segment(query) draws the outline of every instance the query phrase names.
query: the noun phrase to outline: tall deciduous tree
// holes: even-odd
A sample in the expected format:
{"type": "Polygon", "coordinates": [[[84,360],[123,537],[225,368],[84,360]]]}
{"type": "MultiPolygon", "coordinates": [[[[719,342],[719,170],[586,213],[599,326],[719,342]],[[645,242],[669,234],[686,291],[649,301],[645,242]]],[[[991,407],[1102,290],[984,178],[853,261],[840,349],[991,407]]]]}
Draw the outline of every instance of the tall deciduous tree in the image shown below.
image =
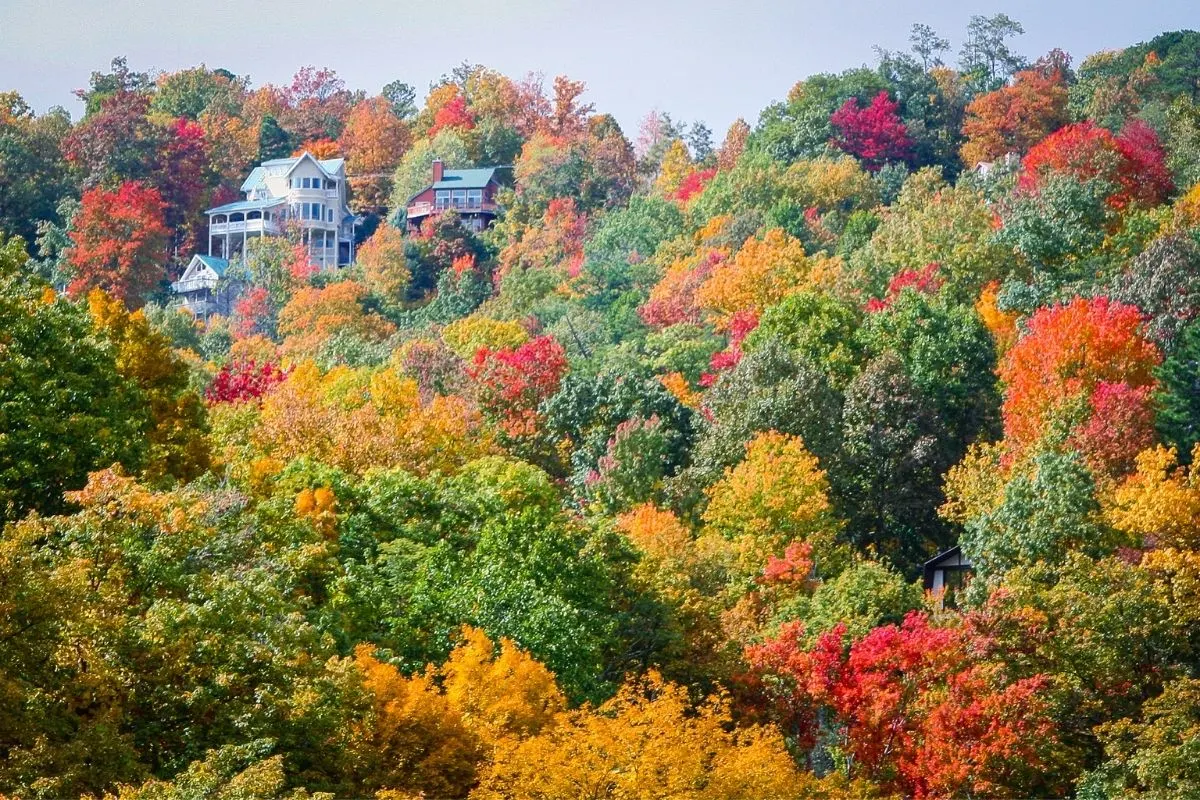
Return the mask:
{"type": "Polygon", "coordinates": [[[879,92],[867,107],[860,109],[857,98],[850,98],[831,116],[831,124],[839,131],[835,142],[840,149],[860,159],[868,170],[877,171],[885,164],[891,162],[905,162],[911,159],[913,144],[903,123],[897,113],[899,104],[889,98],[887,92],[879,92]]]}
{"type": "Polygon", "coordinates": [[[1033,69],[1017,73],[1013,84],[976,97],[967,108],[962,133],[968,138],[961,151],[962,160],[972,168],[981,162],[990,162],[1012,153],[1020,155],[1046,136],[1068,122],[1067,109],[1068,95],[1064,77],[1057,71],[1047,74],[1033,69]]]}
{"type": "Polygon", "coordinates": [[[113,348],[93,336],[89,319],[82,308],[56,296],[48,286],[31,283],[21,273],[26,257],[19,243],[13,240],[0,247],[0,336],[0,415],[5,433],[0,439],[0,522],[21,518],[30,510],[53,514],[65,510],[64,492],[82,488],[88,472],[122,462],[129,470],[141,467],[147,447],[142,432],[149,419],[140,390],[119,374],[113,348]]]}
{"type": "Polygon", "coordinates": [[[75,276],[68,289],[74,294],[80,294],[92,288],[102,288],[135,309],[143,304],[147,293],[154,289],[165,276],[164,263],[167,257],[169,231],[163,221],[163,200],[158,190],[127,181],[114,191],[96,187],[84,193],[80,209],[72,220],[70,260],[75,276]]]}

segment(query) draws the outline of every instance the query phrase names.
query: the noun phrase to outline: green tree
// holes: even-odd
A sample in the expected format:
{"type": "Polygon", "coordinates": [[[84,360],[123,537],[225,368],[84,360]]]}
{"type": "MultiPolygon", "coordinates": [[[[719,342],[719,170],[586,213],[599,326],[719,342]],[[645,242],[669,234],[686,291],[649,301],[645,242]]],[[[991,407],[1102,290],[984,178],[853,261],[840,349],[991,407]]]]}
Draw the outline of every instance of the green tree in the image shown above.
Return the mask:
{"type": "Polygon", "coordinates": [[[1194,448],[1200,441],[1200,322],[1194,321],[1184,327],[1174,350],[1159,367],[1157,374],[1159,389],[1156,397],[1159,409],[1157,427],[1164,439],[1176,448],[1181,460],[1188,461],[1194,448]]]}
{"type": "Polygon", "coordinates": [[[1107,555],[1123,542],[1122,538],[1102,521],[1093,477],[1076,454],[1045,450],[1034,455],[1025,466],[1009,478],[1003,489],[1001,502],[995,509],[967,522],[961,540],[963,550],[980,575],[998,576],[1017,566],[1043,563],[1053,566],[1062,562],[1070,552],[1082,552],[1096,558],[1107,555]]]}
{"type": "Polygon", "coordinates": [[[20,518],[32,510],[53,514],[66,508],[63,492],[81,488],[88,472],[119,462],[132,470],[140,466],[147,454],[143,432],[149,421],[142,391],[119,375],[114,348],[94,337],[86,310],[57,296],[48,286],[30,280],[22,271],[27,257],[19,240],[10,240],[0,250],[0,398],[0,502],[0,521],[20,518]]]}
{"type": "Polygon", "coordinates": [[[841,510],[848,520],[847,535],[855,545],[887,558],[909,576],[914,576],[923,562],[950,543],[950,532],[936,514],[943,501],[942,476],[958,454],[932,400],[915,388],[897,354],[889,351],[870,362],[847,388],[842,416],[842,446],[830,475],[841,510]]]}

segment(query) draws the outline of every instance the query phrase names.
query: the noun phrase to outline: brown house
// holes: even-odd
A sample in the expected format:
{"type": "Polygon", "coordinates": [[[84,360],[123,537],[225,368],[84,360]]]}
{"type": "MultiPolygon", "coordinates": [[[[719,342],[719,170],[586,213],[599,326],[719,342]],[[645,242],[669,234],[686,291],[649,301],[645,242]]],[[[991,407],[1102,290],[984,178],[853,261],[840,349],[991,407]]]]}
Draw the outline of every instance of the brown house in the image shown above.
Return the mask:
{"type": "Polygon", "coordinates": [[[474,231],[480,231],[490,225],[499,211],[494,197],[501,187],[496,177],[497,167],[456,170],[445,169],[441,160],[434,160],[431,185],[411,197],[407,204],[407,228],[414,231],[430,216],[451,209],[455,210],[461,217],[465,226],[474,231]]]}

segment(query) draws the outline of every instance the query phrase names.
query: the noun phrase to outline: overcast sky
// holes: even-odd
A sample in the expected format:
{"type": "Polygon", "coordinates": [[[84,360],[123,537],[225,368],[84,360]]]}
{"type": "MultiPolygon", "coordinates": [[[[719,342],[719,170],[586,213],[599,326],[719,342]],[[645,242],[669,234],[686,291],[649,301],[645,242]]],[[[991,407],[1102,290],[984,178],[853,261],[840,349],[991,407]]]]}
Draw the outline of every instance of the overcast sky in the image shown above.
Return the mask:
{"type": "Polygon", "coordinates": [[[1093,51],[1137,43],[1165,30],[1200,27],[1200,0],[1009,0],[1002,5],[971,0],[821,0],[719,2],[715,0],[451,0],[357,0],[337,2],[301,0],[0,0],[0,89],[18,89],[38,111],[61,104],[77,117],[82,109],[70,91],[86,84],[90,71],[106,69],[113,55],[126,55],[133,69],[173,70],[202,63],[249,75],[254,85],[286,82],[298,67],[310,64],[334,68],[351,87],[377,93],[386,82],[402,78],[423,92],[433,80],[464,60],[481,63],[517,78],[531,71],[585,80],[597,109],[615,114],[630,136],[645,113],[656,108],[684,121],[705,120],[719,135],[739,115],[753,122],[761,109],[805,75],[873,63],[872,45],[903,49],[911,22],[929,23],[957,49],[970,16],[1003,11],[1023,23],[1027,33],[1016,41],[1018,51],[1033,57],[1060,46],[1079,60],[1093,51]]]}

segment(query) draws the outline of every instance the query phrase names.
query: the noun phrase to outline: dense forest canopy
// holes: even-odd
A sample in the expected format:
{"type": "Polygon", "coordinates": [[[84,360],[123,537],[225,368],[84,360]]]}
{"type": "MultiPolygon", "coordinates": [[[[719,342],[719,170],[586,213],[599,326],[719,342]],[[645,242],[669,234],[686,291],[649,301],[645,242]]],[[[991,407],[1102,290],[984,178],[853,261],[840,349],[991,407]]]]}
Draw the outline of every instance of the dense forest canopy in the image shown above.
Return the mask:
{"type": "Polygon", "coordinates": [[[1059,49],[1032,60],[1020,53],[1021,23],[1003,14],[973,18],[957,46],[926,25],[913,25],[909,51],[878,51],[875,65],[801,79],[784,98],[721,134],[657,111],[626,132],[572,78],[513,77],[465,63],[422,93],[398,79],[375,94],[349,89],[332,70],[304,66],[290,84],[257,86],[226,68],[147,74],[120,57],[79,91],[86,112],[34,114],[16,91],[0,97],[0,795],[28,798],[578,798],[1189,797],[1200,787],[1200,359],[1200,32],[1178,31],[1078,61],[1059,49]],[[295,229],[253,241],[220,278],[236,298],[228,314],[198,318],[179,306],[170,284],[209,242],[207,209],[233,201],[256,164],[304,153],[345,162],[357,240],[353,265],[319,270],[295,229]],[[435,160],[448,170],[498,166],[498,219],[474,231],[451,209],[410,227],[405,206],[430,184],[435,160]],[[956,547],[971,571],[927,592],[925,562],[956,547]]]}

